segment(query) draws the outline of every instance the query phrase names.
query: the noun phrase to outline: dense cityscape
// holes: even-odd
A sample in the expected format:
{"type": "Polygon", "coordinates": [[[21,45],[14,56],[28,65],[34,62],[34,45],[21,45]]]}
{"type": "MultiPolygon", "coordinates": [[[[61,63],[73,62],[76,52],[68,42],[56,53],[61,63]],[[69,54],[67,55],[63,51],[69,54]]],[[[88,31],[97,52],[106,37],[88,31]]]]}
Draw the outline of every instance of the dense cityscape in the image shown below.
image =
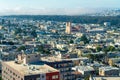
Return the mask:
{"type": "MultiPolygon", "coordinates": [[[[95,9],[94,8],[95,12],[91,12],[87,11],[78,15],[72,13],[68,15],[65,14],[71,13],[68,10],[64,12],[60,14],[54,14],[50,11],[45,12],[45,14],[35,14],[26,11],[20,12],[19,13],[19,9],[16,9],[16,12],[14,10],[8,9],[9,13],[0,9],[0,80],[120,80],[120,8],[107,8],[103,9],[95,9]]],[[[3,8],[1,4],[6,2],[0,1],[1,8],[3,8]]],[[[57,1],[56,0],[56,4],[59,5],[57,1]]],[[[49,3],[53,6],[52,2],[49,3]]],[[[39,11],[38,9],[33,11],[39,11]]],[[[22,0],[20,0],[24,2],[22,3],[26,3],[22,0]]],[[[101,6],[103,4],[100,4],[100,8],[101,6]]],[[[98,6],[94,6],[95,8],[98,6]]],[[[75,6],[70,5],[73,7],[75,6]]],[[[50,0],[53,1],[55,0],[50,0]]],[[[64,8],[64,3],[63,6],[64,8]]],[[[49,7],[51,6],[46,6],[49,7]]],[[[110,7],[112,6],[107,6],[110,7]]]]}
{"type": "Polygon", "coordinates": [[[84,24],[68,22],[49,21],[39,20],[27,19],[11,17],[1,17],[0,22],[1,26],[0,27],[0,40],[1,38],[0,45],[0,55],[2,66],[1,70],[2,72],[2,76],[3,80],[9,80],[7,79],[14,80],[79,80],[84,79],[86,80],[90,78],[97,80],[104,78],[108,78],[108,80],[115,78],[118,80],[120,79],[119,75],[120,59],[120,39],[119,41],[120,37],[119,38],[120,32],[120,26],[111,25],[111,22],[105,22],[102,24],[84,24]],[[41,75],[41,78],[38,77],[41,75]]]}

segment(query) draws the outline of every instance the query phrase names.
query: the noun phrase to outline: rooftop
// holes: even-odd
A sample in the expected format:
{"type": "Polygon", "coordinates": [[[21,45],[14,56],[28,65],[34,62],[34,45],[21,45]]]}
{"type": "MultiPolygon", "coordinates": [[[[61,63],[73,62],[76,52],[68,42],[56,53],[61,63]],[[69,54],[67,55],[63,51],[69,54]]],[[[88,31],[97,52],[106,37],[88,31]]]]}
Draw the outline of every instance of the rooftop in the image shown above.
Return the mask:
{"type": "Polygon", "coordinates": [[[53,62],[57,62],[62,61],[62,59],[54,56],[49,56],[51,57],[42,57],[41,59],[42,61],[53,62]]]}
{"type": "Polygon", "coordinates": [[[120,80],[120,77],[95,77],[94,76],[95,80],[120,80]]]}
{"type": "Polygon", "coordinates": [[[119,68],[108,66],[106,67],[100,67],[99,69],[107,71],[112,70],[119,70],[119,68]]]}
{"type": "Polygon", "coordinates": [[[94,71],[94,68],[89,66],[77,66],[75,67],[77,70],[84,71],[94,71]]]}
{"type": "Polygon", "coordinates": [[[37,74],[48,73],[53,72],[57,72],[59,71],[49,66],[44,64],[45,65],[41,65],[29,64],[18,64],[13,61],[8,61],[10,62],[4,62],[4,64],[8,65],[12,68],[13,68],[17,71],[24,75],[32,75],[37,74]]]}

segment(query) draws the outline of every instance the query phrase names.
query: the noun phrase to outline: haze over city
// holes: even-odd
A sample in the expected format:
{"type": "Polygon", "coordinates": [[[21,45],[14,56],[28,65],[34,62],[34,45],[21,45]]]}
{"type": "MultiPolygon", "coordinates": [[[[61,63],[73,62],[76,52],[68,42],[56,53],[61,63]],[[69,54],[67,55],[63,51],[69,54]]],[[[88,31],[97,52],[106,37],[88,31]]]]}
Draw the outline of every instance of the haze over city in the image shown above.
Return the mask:
{"type": "Polygon", "coordinates": [[[0,80],[120,80],[120,0],[0,0],[0,80]]]}
{"type": "Polygon", "coordinates": [[[33,15],[76,15],[88,13],[94,13],[99,10],[99,11],[103,9],[118,8],[120,8],[120,0],[36,0],[38,1],[32,0],[0,0],[0,15],[30,15],[28,14],[33,15]]]}

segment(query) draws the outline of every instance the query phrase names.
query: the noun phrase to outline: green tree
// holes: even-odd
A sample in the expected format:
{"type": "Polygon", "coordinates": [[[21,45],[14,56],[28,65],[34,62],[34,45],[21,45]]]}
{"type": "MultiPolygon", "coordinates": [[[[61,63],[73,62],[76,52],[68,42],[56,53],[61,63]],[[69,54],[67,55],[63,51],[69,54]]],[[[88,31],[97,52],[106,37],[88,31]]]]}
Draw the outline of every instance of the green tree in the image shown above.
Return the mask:
{"type": "Polygon", "coordinates": [[[69,43],[71,43],[71,44],[75,42],[72,40],[71,39],[69,43]]]}
{"type": "Polygon", "coordinates": [[[42,45],[40,46],[38,46],[38,52],[43,52],[44,48],[42,45]]]}
{"type": "Polygon", "coordinates": [[[109,52],[108,48],[104,48],[103,50],[104,52],[104,56],[105,54],[104,58],[104,62],[107,63],[108,61],[107,62],[108,56],[108,52],[109,52]]]}
{"type": "Polygon", "coordinates": [[[113,46],[109,46],[107,47],[108,51],[115,51],[115,47],[113,46]]]}
{"type": "Polygon", "coordinates": [[[43,54],[50,54],[50,50],[49,49],[45,49],[43,45],[39,46],[38,47],[38,52],[42,53],[43,54]]]}
{"type": "Polygon", "coordinates": [[[18,51],[25,50],[26,50],[26,47],[24,46],[20,46],[18,49],[18,51]]]}
{"type": "Polygon", "coordinates": [[[31,34],[33,37],[37,37],[37,34],[35,30],[34,29],[31,33],[31,34]]]}
{"type": "Polygon", "coordinates": [[[3,34],[1,32],[0,34],[0,38],[3,38],[3,34]]]}
{"type": "Polygon", "coordinates": [[[17,28],[15,31],[15,34],[21,33],[22,31],[22,29],[21,28],[17,28]]]}
{"type": "Polygon", "coordinates": [[[85,80],[89,80],[90,74],[89,76],[87,76],[83,79],[85,80]]]}
{"type": "Polygon", "coordinates": [[[101,50],[103,49],[99,46],[96,47],[97,52],[103,51],[101,50]]]}
{"type": "Polygon", "coordinates": [[[0,80],[2,80],[2,77],[0,75],[0,80]]]}
{"type": "Polygon", "coordinates": [[[86,36],[87,35],[82,35],[81,38],[81,42],[82,40],[85,44],[89,43],[89,41],[86,36]]]}

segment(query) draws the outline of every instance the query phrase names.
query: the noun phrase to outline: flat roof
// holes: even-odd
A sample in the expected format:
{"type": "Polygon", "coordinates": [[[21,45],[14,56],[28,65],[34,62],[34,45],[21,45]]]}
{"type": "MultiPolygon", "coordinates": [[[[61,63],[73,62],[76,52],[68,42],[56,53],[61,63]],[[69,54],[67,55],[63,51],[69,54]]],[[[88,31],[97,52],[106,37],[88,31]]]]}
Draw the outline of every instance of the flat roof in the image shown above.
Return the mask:
{"type": "Polygon", "coordinates": [[[62,61],[62,59],[54,56],[49,56],[51,57],[41,57],[42,62],[43,61],[52,62],[57,62],[62,61]]]}
{"type": "Polygon", "coordinates": [[[46,57],[41,57],[42,62],[43,61],[52,62],[57,62],[64,61],[68,61],[81,60],[88,60],[88,58],[87,57],[75,58],[64,59],[54,56],[48,56],[46,57]]]}
{"type": "Polygon", "coordinates": [[[77,66],[72,69],[76,69],[75,68],[78,70],[83,71],[94,71],[94,68],[89,66],[77,66]]]}
{"type": "Polygon", "coordinates": [[[75,58],[63,59],[61,60],[73,60],[71,61],[78,60],[88,60],[90,58],[85,57],[81,57],[79,58],[75,58]]]}
{"type": "Polygon", "coordinates": [[[20,73],[24,75],[30,75],[41,74],[55,72],[60,72],[58,70],[51,67],[45,64],[43,65],[27,64],[18,64],[14,62],[16,61],[10,61],[6,62],[2,62],[12,68],[20,73]]]}
{"type": "Polygon", "coordinates": [[[104,67],[100,67],[99,69],[106,71],[113,70],[119,70],[119,68],[115,67],[108,66],[104,67]]]}
{"type": "Polygon", "coordinates": [[[120,77],[94,77],[95,80],[105,80],[103,79],[108,80],[120,80],[120,77]]]}

